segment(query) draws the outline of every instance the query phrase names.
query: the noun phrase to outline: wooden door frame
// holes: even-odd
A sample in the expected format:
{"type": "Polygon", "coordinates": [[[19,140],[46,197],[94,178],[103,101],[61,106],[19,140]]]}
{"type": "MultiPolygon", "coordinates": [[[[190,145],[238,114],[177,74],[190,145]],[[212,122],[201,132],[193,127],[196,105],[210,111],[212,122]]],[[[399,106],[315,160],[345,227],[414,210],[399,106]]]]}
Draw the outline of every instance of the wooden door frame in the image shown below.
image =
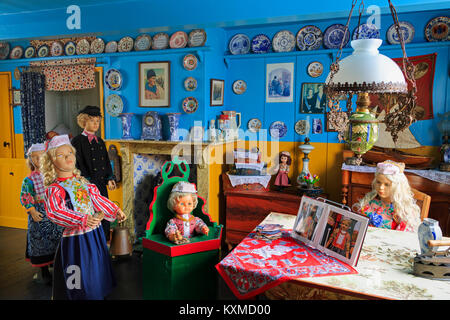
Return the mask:
{"type": "Polygon", "coordinates": [[[101,134],[101,138],[105,141],[105,122],[104,103],[104,95],[103,76],[103,67],[95,66],[95,72],[99,72],[99,81],[98,85],[99,91],[99,97],[100,101],[99,102],[99,106],[102,118],[101,134]]]}
{"type": "Polygon", "coordinates": [[[12,99],[12,76],[10,71],[2,71],[1,70],[0,75],[6,75],[9,79],[8,83],[9,83],[8,89],[9,107],[10,113],[9,111],[10,116],[8,120],[10,123],[10,131],[11,143],[10,141],[11,147],[11,158],[16,158],[15,141],[15,134],[14,117],[14,113],[12,99]]]}

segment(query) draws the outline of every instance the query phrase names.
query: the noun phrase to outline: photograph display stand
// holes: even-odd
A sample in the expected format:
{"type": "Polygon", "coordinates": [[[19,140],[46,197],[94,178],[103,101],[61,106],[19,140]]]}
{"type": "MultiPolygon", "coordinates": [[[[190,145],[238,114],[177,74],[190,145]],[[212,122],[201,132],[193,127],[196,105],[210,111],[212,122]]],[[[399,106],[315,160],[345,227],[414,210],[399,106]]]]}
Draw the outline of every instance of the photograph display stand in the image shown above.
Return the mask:
{"type": "Polygon", "coordinates": [[[369,219],[362,215],[352,212],[349,207],[321,198],[313,199],[306,196],[303,196],[291,235],[295,239],[299,240],[312,247],[321,251],[328,255],[336,258],[352,266],[356,266],[368,226],[369,219]]]}

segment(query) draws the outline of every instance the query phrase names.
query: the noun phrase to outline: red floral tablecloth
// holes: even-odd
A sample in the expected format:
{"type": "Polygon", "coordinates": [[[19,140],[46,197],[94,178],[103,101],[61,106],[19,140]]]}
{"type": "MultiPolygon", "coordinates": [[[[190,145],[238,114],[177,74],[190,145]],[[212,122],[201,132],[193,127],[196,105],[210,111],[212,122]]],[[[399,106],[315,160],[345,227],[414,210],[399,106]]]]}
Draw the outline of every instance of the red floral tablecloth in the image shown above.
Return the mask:
{"type": "Polygon", "coordinates": [[[353,274],[358,273],[355,269],[344,263],[304,244],[288,236],[291,230],[283,229],[283,236],[275,240],[263,240],[255,238],[255,233],[251,233],[222,260],[216,267],[219,273],[238,299],[248,299],[269,289],[283,282],[297,278],[353,274]]]}

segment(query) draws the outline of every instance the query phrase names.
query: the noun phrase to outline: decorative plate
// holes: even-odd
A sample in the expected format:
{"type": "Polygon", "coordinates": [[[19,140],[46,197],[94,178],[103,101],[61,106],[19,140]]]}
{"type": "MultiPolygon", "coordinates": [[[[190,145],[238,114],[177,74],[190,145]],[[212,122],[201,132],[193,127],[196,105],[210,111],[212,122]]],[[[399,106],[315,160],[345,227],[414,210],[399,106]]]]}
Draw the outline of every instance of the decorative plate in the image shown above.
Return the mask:
{"type": "Polygon", "coordinates": [[[314,78],[321,76],[323,72],[323,64],[317,61],[313,61],[315,62],[312,62],[308,65],[307,70],[308,75],[314,78]]]}
{"type": "Polygon", "coordinates": [[[259,119],[255,118],[251,118],[253,119],[250,119],[247,126],[248,126],[248,130],[251,132],[257,132],[261,129],[262,125],[262,123],[259,119]]]}
{"type": "Polygon", "coordinates": [[[125,36],[119,40],[118,47],[118,51],[121,52],[129,52],[133,49],[134,41],[131,37],[127,36],[125,36]]]}
{"type": "Polygon", "coordinates": [[[254,53],[268,53],[271,47],[271,43],[270,38],[263,34],[259,34],[254,37],[253,38],[251,42],[251,48],[254,53]]]}
{"type": "Polygon", "coordinates": [[[36,49],[32,46],[30,46],[26,48],[24,53],[24,57],[27,58],[32,58],[34,57],[36,53],[36,49]]]}
{"type": "Polygon", "coordinates": [[[234,94],[239,94],[239,95],[245,92],[247,88],[247,85],[245,81],[243,80],[237,80],[233,82],[233,86],[232,86],[234,94]]]}
{"type": "Polygon", "coordinates": [[[321,30],[317,27],[312,25],[308,25],[300,29],[297,34],[296,39],[298,48],[303,51],[306,50],[313,50],[317,49],[321,47],[323,42],[323,35],[321,30]]]}
{"type": "Polygon", "coordinates": [[[273,38],[272,42],[273,50],[276,52],[286,52],[295,51],[296,39],[293,33],[287,30],[283,30],[278,32],[277,32],[273,38]]]}
{"type": "Polygon", "coordinates": [[[197,86],[197,81],[196,79],[192,77],[189,77],[185,79],[184,84],[184,88],[188,91],[192,91],[196,90],[197,86]]]}
{"type": "Polygon", "coordinates": [[[188,36],[188,46],[191,47],[197,47],[204,46],[207,36],[206,37],[206,32],[202,29],[195,29],[190,32],[188,36]]]}
{"type": "Polygon", "coordinates": [[[161,49],[167,49],[169,45],[169,35],[161,32],[153,36],[152,47],[152,49],[158,50],[161,49]]]}
{"type": "Polygon", "coordinates": [[[197,68],[198,61],[197,57],[193,54],[187,54],[183,59],[183,66],[186,70],[191,71],[197,68]]]}
{"type": "Polygon", "coordinates": [[[450,41],[450,31],[449,33],[450,25],[450,18],[445,16],[441,16],[432,19],[428,22],[425,28],[425,36],[428,41],[450,41]]]}
{"type": "Polygon", "coordinates": [[[3,60],[7,58],[9,54],[10,50],[10,46],[8,42],[0,42],[0,60],[3,60]]]}
{"type": "Polygon", "coordinates": [[[76,47],[76,51],[77,55],[82,55],[89,54],[90,49],[90,45],[88,40],[86,39],[82,39],[78,41],[76,47]]]}
{"type": "Polygon", "coordinates": [[[118,90],[121,88],[122,84],[122,77],[120,72],[116,69],[109,69],[106,73],[105,78],[105,82],[107,86],[110,90],[118,90]]]}
{"type": "Polygon", "coordinates": [[[23,48],[20,46],[16,46],[11,50],[10,55],[10,59],[20,59],[22,57],[23,53],[23,48]]]}
{"type": "Polygon", "coordinates": [[[169,43],[170,48],[185,48],[188,42],[188,36],[186,32],[182,31],[177,31],[179,32],[175,32],[170,38],[169,43]]]}
{"type": "Polygon", "coordinates": [[[231,54],[235,55],[242,54],[247,54],[250,50],[250,40],[247,35],[241,33],[233,36],[230,41],[228,46],[231,53],[231,54]]]}
{"type": "Polygon", "coordinates": [[[183,100],[182,105],[183,110],[187,113],[190,114],[194,113],[197,110],[198,106],[198,102],[196,98],[194,97],[188,97],[183,100]]]}
{"type": "Polygon", "coordinates": [[[64,49],[65,55],[66,55],[70,56],[75,54],[76,52],[76,46],[74,42],[70,41],[65,44],[64,49]]]}
{"type": "Polygon", "coordinates": [[[379,30],[376,26],[375,24],[362,24],[358,26],[360,27],[355,28],[353,32],[352,40],[363,39],[378,39],[380,38],[380,34],[379,30]]]}
{"type": "Polygon", "coordinates": [[[123,110],[123,101],[121,97],[116,94],[112,94],[107,97],[106,102],[106,110],[108,114],[114,117],[117,117],[123,110]]]}
{"type": "Polygon", "coordinates": [[[105,52],[108,53],[112,53],[117,52],[118,48],[118,45],[116,41],[110,41],[106,44],[105,48],[105,52]]]}
{"type": "Polygon", "coordinates": [[[90,47],[91,53],[96,54],[100,54],[104,52],[105,46],[104,40],[100,38],[97,38],[93,40],[90,47]]]}
{"type": "Polygon", "coordinates": [[[280,138],[284,137],[287,133],[287,127],[285,123],[281,121],[276,121],[272,123],[269,128],[270,135],[275,138],[280,138]]]}
{"type": "Polygon", "coordinates": [[[135,51],[139,51],[150,50],[152,43],[152,39],[150,35],[146,34],[141,34],[135,39],[134,46],[135,51]]]}
{"type": "Polygon", "coordinates": [[[51,44],[50,51],[51,56],[61,56],[64,52],[64,46],[62,42],[58,41],[55,41],[51,44]]]}
{"type": "Polygon", "coordinates": [[[42,45],[38,48],[37,53],[38,57],[47,57],[49,53],[49,49],[47,45],[42,45]]]}
{"type": "MultiPolygon", "coordinates": [[[[415,32],[415,30],[412,24],[408,22],[404,21],[400,21],[399,24],[402,35],[405,44],[406,43],[410,43],[413,39],[415,32]]],[[[400,42],[395,26],[395,24],[392,24],[389,28],[386,34],[386,38],[389,44],[400,44],[400,42]]]]}
{"type": "Polygon", "coordinates": [[[300,135],[305,135],[309,133],[310,128],[310,124],[308,120],[298,120],[296,123],[294,128],[296,133],[300,135]]]}
{"type": "MultiPolygon", "coordinates": [[[[324,46],[329,49],[336,49],[340,48],[341,43],[343,38],[344,38],[345,29],[345,25],[339,24],[333,24],[326,29],[324,33],[324,46]]],[[[349,40],[349,35],[350,31],[348,30],[347,30],[343,45],[344,48],[347,44],[349,40]]]]}

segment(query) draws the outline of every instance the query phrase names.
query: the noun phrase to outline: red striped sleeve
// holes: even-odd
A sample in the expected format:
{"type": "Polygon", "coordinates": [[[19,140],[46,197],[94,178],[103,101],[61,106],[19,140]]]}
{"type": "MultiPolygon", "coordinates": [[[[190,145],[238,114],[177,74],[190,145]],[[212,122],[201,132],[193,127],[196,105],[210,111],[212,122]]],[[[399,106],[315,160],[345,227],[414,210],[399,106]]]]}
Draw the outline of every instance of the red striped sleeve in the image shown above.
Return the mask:
{"type": "Polygon", "coordinates": [[[45,192],[45,203],[47,215],[50,220],[59,225],[65,227],[71,227],[78,226],[85,227],[86,225],[87,215],[82,213],[71,210],[66,207],[65,200],[65,190],[57,185],[50,185],[45,192]]]}
{"type": "Polygon", "coordinates": [[[116,214],[119,209],[119,207],[110,200],[107,198],[101,195],[97,187],[93,184],[88,184],[89,193],[90,193],[91,200],[96,211],[102,211],[104,214],[105,219],[109,221],[114,221],[116,218],[116,214]]]}

